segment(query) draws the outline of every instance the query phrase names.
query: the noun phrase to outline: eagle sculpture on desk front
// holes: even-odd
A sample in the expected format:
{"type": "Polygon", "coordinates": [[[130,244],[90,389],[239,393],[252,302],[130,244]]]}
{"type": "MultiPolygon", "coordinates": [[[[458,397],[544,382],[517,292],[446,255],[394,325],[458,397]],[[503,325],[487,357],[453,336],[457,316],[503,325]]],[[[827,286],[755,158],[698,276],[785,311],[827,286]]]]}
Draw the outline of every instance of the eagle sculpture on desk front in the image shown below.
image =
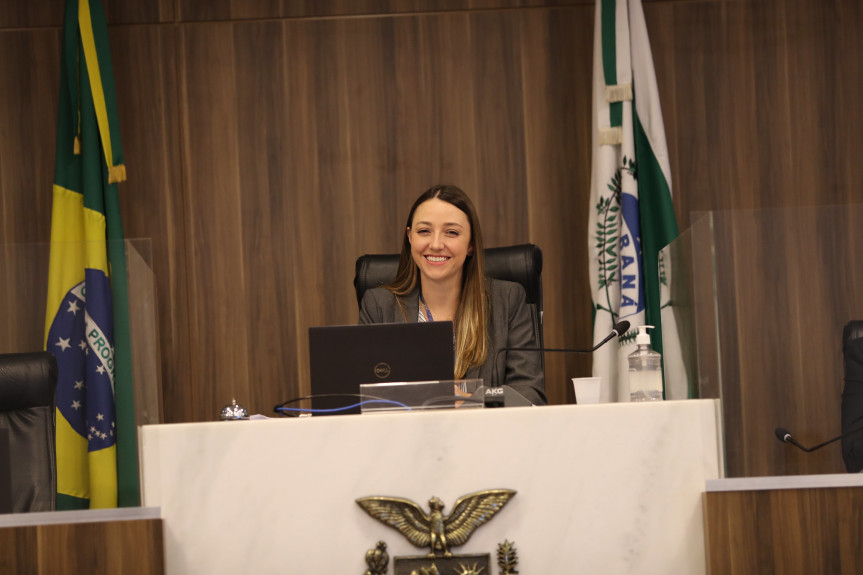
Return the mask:
{"type": "Polygon", "coordinates": [[[517,492],[507,489],[493,489],[468,494],[459,498],[454,504],[452,514],[443,515],[444,502],[433,496],[429,501],[430,512],[426,513],[419,505],[409,499],[381,496],[374,496],[357,499],[357,503],[371,516],[396,529],[417,547],[430,547],[429,557],[442,556],[448,557],[452,556],[449,548],[463,545],[477,528],[490,520],[517,492]]]}

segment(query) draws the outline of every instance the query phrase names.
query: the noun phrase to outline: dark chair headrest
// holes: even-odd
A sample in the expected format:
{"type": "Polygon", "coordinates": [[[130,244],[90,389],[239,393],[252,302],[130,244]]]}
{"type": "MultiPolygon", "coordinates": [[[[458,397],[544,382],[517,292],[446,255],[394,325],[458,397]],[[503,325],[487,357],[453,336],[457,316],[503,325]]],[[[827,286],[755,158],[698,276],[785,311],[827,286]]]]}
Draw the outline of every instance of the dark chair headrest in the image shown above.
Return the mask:
{"type": "Polygon", "coordinates": [[[850,340],[863,338],[863,320],[852,320],[845,325],[843,331],[843,349],[850,340]]]}
{"type": "Polygon", "coordinates": [[[356,262],[354,285],[356,292],[358,307],[361,303],[366,290],[382,286],[389,283],[394,279],[398,269],[400,254],[367,254],[358,258],[356,262]]]}
{"type": "MultiPolygon", "coordinates": [[[[518,245],[484,249],[484,258],[486,275],[493,278],[520,283],[525,289],[527,303],[537,305],[541,310],[542,300],[542,290],[541,275],[543,262],[541,249],[533,244],[521,244],[518,245]]],[[[354,282],[358,305],[361,303],[363,295],[366,290],[390,283],[395,278],[399,262],[399,254],[377,254],[373,255],[364,255],[357,259],[354,282]]]]}
{"type": "Polygon", "coordinates": [[[863,320],[852,320],[847,323],[843,330],[843,350],[845,378],[857,381],[863,381],[863,320]]]}
{"type": "Polygon", "coordinates": [[[489,248],[484,250],[486,274],[491,277],[521,284],[526,289],[526,303],[541,305],[542,301],[542,291],[541,274],[543,265],[542,250],[534,244],[522,244],[512,246],[489,248]]]}
{"type": "Polygon", "coordinates": [[[34,407],[49,406],[53,407],[57,376],[57,365],[54,356],[48,352],[35,352],[31,353],[7,354],[0,355],[0,411],[10,411],[34,407]]]}

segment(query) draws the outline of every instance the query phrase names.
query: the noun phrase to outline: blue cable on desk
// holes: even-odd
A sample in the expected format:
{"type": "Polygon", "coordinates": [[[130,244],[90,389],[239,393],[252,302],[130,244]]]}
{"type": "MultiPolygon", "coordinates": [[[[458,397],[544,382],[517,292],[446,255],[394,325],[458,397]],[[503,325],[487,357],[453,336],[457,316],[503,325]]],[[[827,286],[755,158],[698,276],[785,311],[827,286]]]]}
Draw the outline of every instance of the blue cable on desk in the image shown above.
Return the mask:
{"type": "Polygon", "coordinates": [[[410,406],[396,401],[380,399],[373,399],[371,400],[366,400],[350,405],[337,408],[322,409],[306,408],[299,408],[277,407],[274,411],[283,412],[316,413],[335,413],[352,409],[369,404],[377,404],[377,403],[393,405],[401,407],[407,410],[413,410],[410,406]]]}

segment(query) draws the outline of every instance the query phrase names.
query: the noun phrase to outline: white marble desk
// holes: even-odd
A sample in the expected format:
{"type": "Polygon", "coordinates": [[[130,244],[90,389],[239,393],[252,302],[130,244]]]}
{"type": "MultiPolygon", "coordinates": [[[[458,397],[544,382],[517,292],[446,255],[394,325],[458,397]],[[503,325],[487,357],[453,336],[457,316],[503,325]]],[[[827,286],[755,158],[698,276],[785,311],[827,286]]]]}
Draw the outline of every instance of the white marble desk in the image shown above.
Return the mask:
{"type": "Polygon", "coordinates": [[[370,494],[406,497],[424,505],[433,494],[450,506],[459,497],[473,491],[504,487],[519,493],[490,523],[479,528],[458,553],[493,553],[504,539],[516,542],[520,573],[545,575],[578,573],[631,574],[705,573],[705,553],[701,499],[706,480],[721,477],[716,400],[695,400],[651,403],[472,410],[146,426],[140,430],[144,505],[160,507],[164,521],[167,571],[171,575],[207,573],[364,573],[364,553],[380,539],[388,542],[390,557],[420,553],[397,532],[366,515],[353,500],[370,494]]]}

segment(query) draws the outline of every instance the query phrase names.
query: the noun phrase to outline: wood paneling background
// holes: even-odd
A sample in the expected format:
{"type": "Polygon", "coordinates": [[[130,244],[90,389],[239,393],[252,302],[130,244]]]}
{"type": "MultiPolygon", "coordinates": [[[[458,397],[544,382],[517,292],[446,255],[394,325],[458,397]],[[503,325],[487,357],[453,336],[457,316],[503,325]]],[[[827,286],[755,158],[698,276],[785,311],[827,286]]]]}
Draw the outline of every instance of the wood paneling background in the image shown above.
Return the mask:
{"type": "Polygon", "coordinates": [[[140,519],[81,523],[51,524],[0,528],[0,572],[19,575],[41,575],[49,573],[57,575],[75,575],[83,573],[95,575],[113,575],[119,573],[134,573],[144,575],[163,575],[165,571],[163,521],[159,519],[140,519]]]}
{"type": "Polygon", "coordinates": [[[838,487],[834,488],[780,489],[753,491],[708,492],[703,496],[707,568],[709,575],[743,575],[757,573],[807,574],[817,573],[848,574],[859,573],[863,550],[860,545],[863,502],[863,492],[857,487],[838,487]]]}
{"type": "MultiPolygon", "coordinates": [[[[586,247],[591,152],[590,134],[594,4],[589,0],[319,0],[106,0],[129,182],[120,186],[126,236],[151,238],[158,289],[164,417],[167,422],[211,420],[234,397],[254,412],[269,413],[275,403],[307,392],[307,327],[357,321],[352,279],[356,256],[398,250],[405,215],[414,198],[433,183],[459,183],[476,200],[488,246],[532,242],[544,249],[545,341],[551,347],[584,347],[592,338],[586,247]]],[[[860,203],[863,163],[856,158],[863,136],[860,108],[863,8],[857,0],[644,0],[669,144],[676,209],[681,229],[688,227],[692,211],[860,203]]],[[[62,5],[58,0],[14,0],[0,4],[0,190],[3,243],[48,241],[62,5]]],[[[553,404],[573,401],[568,378],[590,374],[590,359],[547,357],[547,388],[553,404]]],[[[741,370],[739,385],[772,402],[784,382],[767,382],[741,370]]],[[[837,424],[839,395],[814,404],[810,417],[832,430],[837,424]]],[[[15,329],[15,346],[40,348],[42,316],[34,329],[15,329]]],[[[818,467],[822,472],[842,469],[837,449],[818,467]]],[[[752,453],[782,446],[757,438],[752,453]]],[[[784,328],[799,329],[799,319],[791,313],[784,328]]],[[[824,390],[800,389],[801,401],[824,390]]],[[[838,381],[841,364],[823,378],[838,381]]],[[[802,469],[783,464],[783,473],[802,469]]]]}

